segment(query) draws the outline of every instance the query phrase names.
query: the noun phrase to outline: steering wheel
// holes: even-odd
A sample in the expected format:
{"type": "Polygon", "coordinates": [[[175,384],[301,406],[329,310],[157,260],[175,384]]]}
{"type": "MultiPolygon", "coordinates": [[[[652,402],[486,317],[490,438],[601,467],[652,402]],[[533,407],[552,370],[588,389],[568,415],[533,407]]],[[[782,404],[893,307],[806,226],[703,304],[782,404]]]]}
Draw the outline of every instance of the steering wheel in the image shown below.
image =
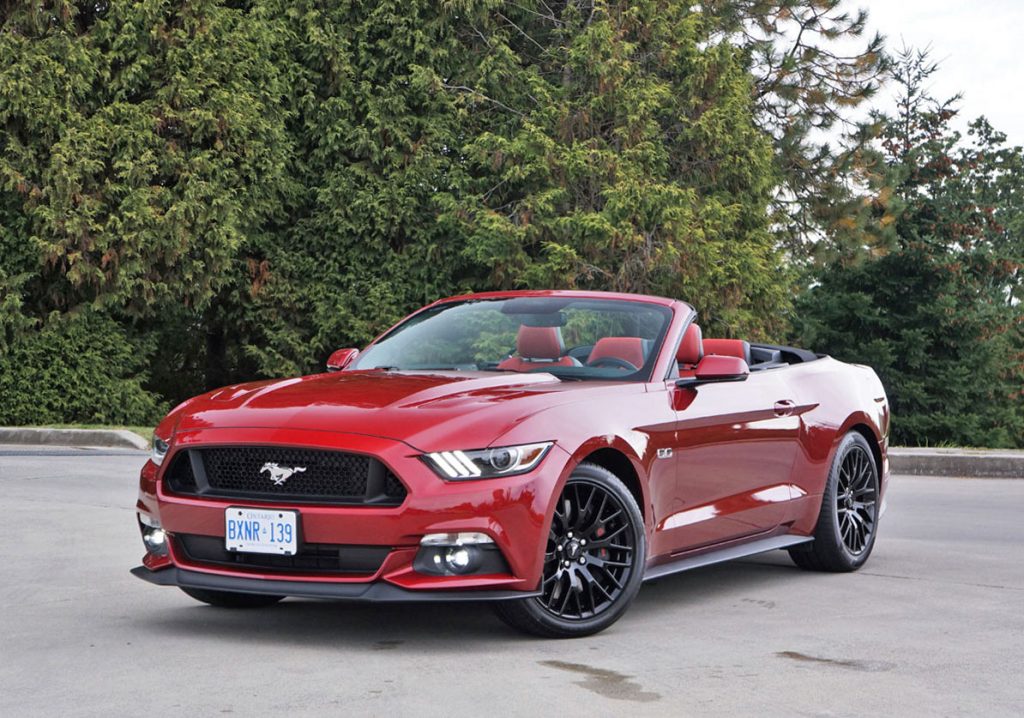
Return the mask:
{"type": "Polygon", "coordinates": [[[613,356],[604,356],[586,364],[588,366],[597,368],[603,365],[609,365],[618,368],[625,369],[632,372],[638,371],[639,367],[624,359],[613,356]]]}

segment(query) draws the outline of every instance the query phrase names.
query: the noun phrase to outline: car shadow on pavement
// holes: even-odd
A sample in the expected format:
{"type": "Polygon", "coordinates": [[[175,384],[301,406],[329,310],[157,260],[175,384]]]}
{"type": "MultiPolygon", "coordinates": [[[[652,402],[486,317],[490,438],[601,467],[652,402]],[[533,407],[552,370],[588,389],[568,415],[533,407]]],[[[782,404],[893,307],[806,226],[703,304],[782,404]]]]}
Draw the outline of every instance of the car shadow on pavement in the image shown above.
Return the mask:
{"type": "Polygon", "coordinates": [[[665,576],[644,584],[629,614],[645,614],[653,618],[656,613],[679,610],[690,610],[703,605],[720,605],[724,602],[739,599],[747,599],[758,590],[796,579],[805,574],[797,568],[782,551],[760,556],[714,565],[665,576]]]}
{"type": "MultiPolygon", "coordinates": [[[[221,609],[195,603],[182,594],[179,607],[169,610],[164,606],[150,615],[138,614],[141,632],[156,632],[177,637],[190,636],[265,641],[269,643],[359,647],[383,651],[401,647],[406,651],[419,645],[426,651],[465,651],[468,644],[514,639],[535,640],[505,626],[484,603],[433,603],[387,604],[289,599],[268,608],[239,610],[221,609]]],[[[630,617],[644,616],[657,620],[658,614],[690,610],[704,602],[721,602],[748,595],[764,585],[791,579],[799,572],[784,556],[741,561],[698,569],[661,578],[644,585],[621,626],[627,628],[630,617]]]]}
{"type": "Polygon", "coordinates": [[[237,610],[216,608],[199,604],[182,595],[177,609],[161,611],[152,615],[139,615],[142,631],[156,631],[177,637],[188,636],[265,641],[274,644],[292,643],[307,646],[358,646],[380,650],[388,650],[425,641],[431,651],[450,649],[453,653],[464,650],[468,642],[491,640],[500,635],[506,638],[517,638],[520,634],[505,626],[483,603],[438,603],[372,604],[356,602],[289,599],[268,608],[237,610]]]}

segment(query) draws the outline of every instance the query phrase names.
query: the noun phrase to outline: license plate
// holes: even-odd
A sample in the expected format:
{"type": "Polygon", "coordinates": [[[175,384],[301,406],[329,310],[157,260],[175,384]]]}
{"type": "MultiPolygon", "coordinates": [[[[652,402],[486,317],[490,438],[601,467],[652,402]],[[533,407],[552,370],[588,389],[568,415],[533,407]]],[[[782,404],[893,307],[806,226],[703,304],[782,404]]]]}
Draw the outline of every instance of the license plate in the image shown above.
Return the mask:
{"type": "Polygon", "coordinates": [[[297,520],[298,512],[292,511],[231,507],[225,510],[225,548],[230,551],[292,555],[296,554],[298,542],[297,520]]]}

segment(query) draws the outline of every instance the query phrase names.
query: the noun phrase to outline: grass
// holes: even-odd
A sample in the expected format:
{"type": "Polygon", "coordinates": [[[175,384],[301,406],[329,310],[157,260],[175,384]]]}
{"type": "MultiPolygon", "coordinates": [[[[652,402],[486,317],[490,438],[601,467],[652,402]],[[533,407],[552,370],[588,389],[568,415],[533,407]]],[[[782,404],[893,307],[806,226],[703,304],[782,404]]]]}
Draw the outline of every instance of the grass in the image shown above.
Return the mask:
{"type": "Polygon", "coordinates": [[[148,442],[152,441],[154,427],[127,426],[111,425],[81,424],[54,424],[50,425],[37,427],[27,427],[31,428],[77,429],[123,430],[127,430],[140,436],[148,442]]]}

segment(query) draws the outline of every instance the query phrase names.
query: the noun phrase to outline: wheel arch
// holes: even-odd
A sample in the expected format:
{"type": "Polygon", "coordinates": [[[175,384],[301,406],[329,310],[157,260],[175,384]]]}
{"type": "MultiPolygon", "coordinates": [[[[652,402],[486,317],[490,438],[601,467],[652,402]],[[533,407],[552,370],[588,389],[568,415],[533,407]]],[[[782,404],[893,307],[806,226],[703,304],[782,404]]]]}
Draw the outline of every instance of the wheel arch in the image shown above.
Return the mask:
{"type": "Polygon", "coordinates": [[[582,457],[578,463],[586,462],[595,464],[609,471],[622,481],[633,496],[646,522],[648,514],[646,509],[644,492],[636,469],[629,457],[621,451],[611,446],[594,450],[582,457]]]}
{"type": "Polygon", "coordinates": [[[868,443],[875,461],[876,470],[881,478],[883,467],[883,457],[880,443],[875,433],[870,426],[865,423],[856,423],[849,427],[847,432],[843,434],[853,431],[862,435],[868,443]]]}
{"type": "MultiPolygon", "coordinates": [[[[871,415],[862,411],[857,411],[848,416],[836,433],[834,439],[832,455],[844,436],[851,431],[855,431],[863,436],[871,448],[877,470],[881,476],[884,468],[885,450],[885,439],[881,427],[873,420],[871,415]]],[[[831,465],[831,456],[829,465],[831,465]]]]}

